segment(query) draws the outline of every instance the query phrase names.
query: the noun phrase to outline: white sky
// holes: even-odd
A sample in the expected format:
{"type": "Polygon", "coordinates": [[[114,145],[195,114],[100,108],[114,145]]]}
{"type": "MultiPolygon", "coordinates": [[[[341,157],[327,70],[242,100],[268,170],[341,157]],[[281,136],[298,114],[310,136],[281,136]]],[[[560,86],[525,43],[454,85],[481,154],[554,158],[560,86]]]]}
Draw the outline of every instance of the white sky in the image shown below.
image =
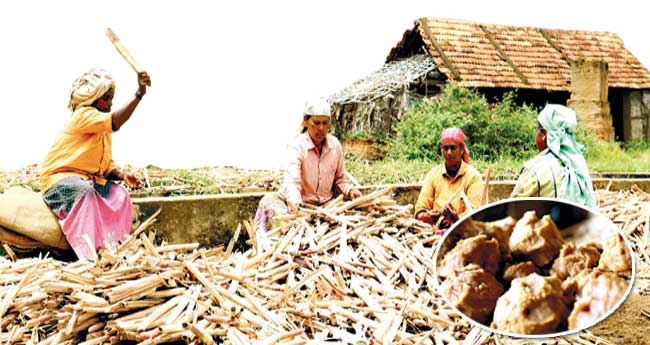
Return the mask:
{"type": "Polygon", "coordinates": [[[150,73],[153,84],[131,119],[113,138],[113,157],[118,165],[129,164],[137,166],[152,164],[167,168],[231,165],[252,168],[280,168],[285,146],[296,133],[305,99],[311,96],[327,96],[381,67],[388,53],[417,18],[429,16],[477,21],[482,23],[615,32],[622,38],[626,46],[646,67],[650,66],[650,50],[647,12],[640,1],[464,1],[366,0],[290,1],[117,1],[2,1],[0,8],[0,170],[11,170],[41,162],[69,115],[67,108],[69,88],[73,80],[90,67],[99,67],[110,71],[117,83],[114,110],[124,104],[136,90],[136,75],[105,37],[105,27],[111,27],[141,66],[150,73]]]}

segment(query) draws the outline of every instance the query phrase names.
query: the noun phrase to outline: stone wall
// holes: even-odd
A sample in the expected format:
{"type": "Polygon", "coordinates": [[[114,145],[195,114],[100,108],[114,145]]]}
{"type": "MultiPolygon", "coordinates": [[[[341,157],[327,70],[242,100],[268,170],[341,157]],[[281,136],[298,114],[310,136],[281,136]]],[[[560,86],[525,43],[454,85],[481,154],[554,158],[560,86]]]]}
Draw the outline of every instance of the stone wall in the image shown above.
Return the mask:
{"type": "Polygon", "coordinates": [[[576,111],[579,121],[579,125],[584,128],[589,132],[604,140],[614,140],[614,129],[612,125],[612,117],[610,111],[610,105],[608,101],[608,84],[607,80],[608,72],[608,66],[606,62],[600,61],[592,61],[580,59],[572,62],[571,83],[571,96],[567,103],[568,106],[576,111]]]}

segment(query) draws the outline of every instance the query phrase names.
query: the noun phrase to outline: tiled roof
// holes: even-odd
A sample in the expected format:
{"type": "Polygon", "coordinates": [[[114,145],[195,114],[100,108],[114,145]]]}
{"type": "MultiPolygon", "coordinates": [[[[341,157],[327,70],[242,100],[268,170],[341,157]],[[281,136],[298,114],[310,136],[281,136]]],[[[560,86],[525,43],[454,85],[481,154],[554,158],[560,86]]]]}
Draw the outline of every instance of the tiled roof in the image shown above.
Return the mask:
{"type": "Polygon", "coordinates": [[[623,42],[617,34],[607,32],[577,31],[486,24],[457,20],[430,18],[422,18],[416,21],[414,29],[405,32],[403,39],[391,52],[387,60],[392,60],[399,56],[402,49],[411,34],[418,33],[435,62],[452,83],[470,87],[486,87],[540,89],[563,91],[569,91],[571,70],[569,62],[577,59],[602,60],[608,63],[608,79],[609,87],[639,89],[650,88],[650,73],[624,46],[623,42]]]}

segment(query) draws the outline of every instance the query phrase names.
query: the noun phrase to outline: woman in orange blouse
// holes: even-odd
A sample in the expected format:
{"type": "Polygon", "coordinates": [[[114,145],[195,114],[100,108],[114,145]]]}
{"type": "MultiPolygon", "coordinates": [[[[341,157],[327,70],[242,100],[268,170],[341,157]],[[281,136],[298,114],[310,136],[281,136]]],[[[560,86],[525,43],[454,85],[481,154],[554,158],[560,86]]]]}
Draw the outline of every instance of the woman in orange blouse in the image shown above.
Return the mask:
{"type": "Polygon", "coordinates": [[[72,85],[68,107],[72,113],[70,120],[61,132],[48,153],[40,169],[40,187],[45,202],[59,218],[62,230],[71,246],[79,258],[91,256],[91,249],[99,249],[106,243],[113,245],[122,240],[130,233],[132,218],[131,202],[127,190],[112,181],[123,181],[131,188],[139,187],[139,180],[132,174],[120,171],[113,162],[111,134],[119,129],[130,117],[151,84],[149,75],[145,71],[138,74],[138,88],[133,99],[119,110],[111,112],[113,97],[115,93],[115,84],[111,76],[103,70],[91,69],[78,78],[72,85]]]}
{"type": "Polygon", "coordinates": [[[450,226],[462,215],[467,211],[465,204],[461,199],[461,192],[465,193],[472,208],[479,207],[483,185],[481,177],[477,170],[469,164],[469,152],[465,143],[465,136],[461,128],[445,128],[441,134],[441,152],[444,158],[444,163],[436,166],[425,177],[415,208],[415,217],[419,220],[432,224],[439,224],[442,229],[450,226]]]}

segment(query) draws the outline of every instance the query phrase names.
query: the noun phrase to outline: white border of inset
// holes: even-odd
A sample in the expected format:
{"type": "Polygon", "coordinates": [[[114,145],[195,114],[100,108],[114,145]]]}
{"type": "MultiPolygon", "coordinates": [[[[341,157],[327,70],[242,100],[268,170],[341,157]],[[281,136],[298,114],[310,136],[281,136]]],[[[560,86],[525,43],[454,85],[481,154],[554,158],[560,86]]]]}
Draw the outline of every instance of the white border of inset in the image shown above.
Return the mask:
{"type": "Polygon", "coordinates": [[[616,224],[606,217],[597,211],[567,200],[555,198],[528,197],[524,198],[509,198],[485,205],[463,216],[447,230],[440,240],[434,251],[434,279],[436,289],[446,303],[464,319],[473,325],[490,332],[505,336],[516,338],[533,339],[541,339],[558,337],[577,333],[585,329],[590,328],[607,318],[617,310],[627,299],[633,287],[636,277],[636,257],[632,247],[626,236],[616,224]],[[453,306],[445,295],[441,291],[439,279],[437,272],[438,262],[438,254],[446,238],[461,224],[467,219],[484,210],[503,204],[524,201],[544,201],[565,204],[576,207],[603,218],[609,222],[612,229],[616,229],[621,235],[625,242],[629,251],[632,262],[632,274],[628,288],[623,297],[610,311],[594,322],[585,327],[563,331],[563,332],[534,335],[522,334],[516,334],[496,329],[491,328],[476,321],[466,315],[453,306]]]}

